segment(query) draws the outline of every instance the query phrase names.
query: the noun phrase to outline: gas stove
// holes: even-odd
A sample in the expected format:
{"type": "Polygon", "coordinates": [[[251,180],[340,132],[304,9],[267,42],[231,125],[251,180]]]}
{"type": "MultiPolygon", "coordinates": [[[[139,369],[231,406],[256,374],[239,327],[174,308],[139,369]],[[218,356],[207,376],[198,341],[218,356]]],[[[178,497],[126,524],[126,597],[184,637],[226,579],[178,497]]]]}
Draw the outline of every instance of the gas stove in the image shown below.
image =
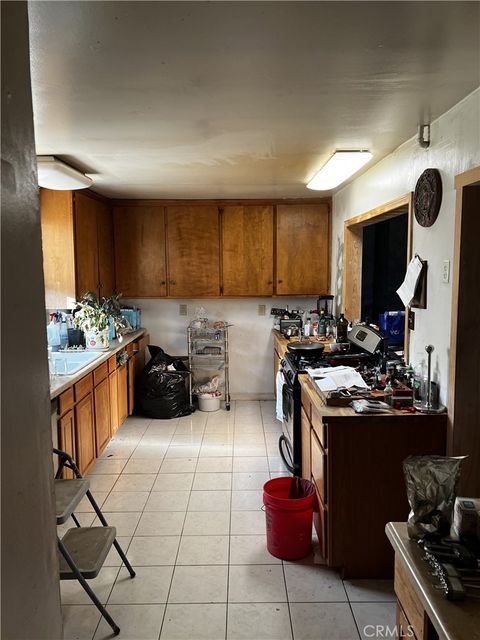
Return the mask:
{"type": "Polygon", "coordinates": [[[288,383],[293,384],[298,381],[298,374],[305,373],[307,368],[316,368],[329,366],[323,354],[314,356],[302,356],[287,352],[282,361],[282,370],[288,383]]]}

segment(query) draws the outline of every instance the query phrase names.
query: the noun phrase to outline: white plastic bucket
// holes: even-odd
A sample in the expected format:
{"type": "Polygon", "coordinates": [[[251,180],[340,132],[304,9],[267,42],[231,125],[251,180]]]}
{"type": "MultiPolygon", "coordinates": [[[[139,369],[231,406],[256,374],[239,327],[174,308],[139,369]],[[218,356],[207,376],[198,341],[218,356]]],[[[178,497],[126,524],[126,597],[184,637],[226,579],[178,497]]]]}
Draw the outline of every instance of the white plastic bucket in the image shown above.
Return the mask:
{"type": "Polygon", "coordinates": [[[209,394],[203,394],[198,396],[199,411],[210,412],[220,410],[221,396],[213,397],[209,394]]]}

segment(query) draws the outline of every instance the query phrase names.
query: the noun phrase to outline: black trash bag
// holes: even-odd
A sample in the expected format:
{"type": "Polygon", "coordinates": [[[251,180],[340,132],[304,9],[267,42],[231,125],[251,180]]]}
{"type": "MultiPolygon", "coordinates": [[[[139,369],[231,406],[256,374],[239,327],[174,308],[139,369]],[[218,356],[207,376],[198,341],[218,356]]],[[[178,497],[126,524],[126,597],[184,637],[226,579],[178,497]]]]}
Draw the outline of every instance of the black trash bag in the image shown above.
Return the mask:
{"type": "Polygon", "coordinates": [[[449,457],[433,455],[411,455],[404,460],[403,465],[408,501],[411,509],[407,524],[409,538],[419,539],[426,535],[434,535],[445,536],[449,534],[456,495],[456,491],[460,475],[461,465],[465,457],[449,457]]]}
{"type": "Polygon", "coordinates": [[[149,346],[150,353],[153,357],[147,364],[141,374],[135,387],[135,404],[136,412],[146,417],[160,419],[170,419],[188,415],[193,412],[193,408],[190,404],[187,386],[189,372],[184,362],[167,354],[159,347],[149,346]],[[170,365],[174,367],[174,371],[166,370],[170,365]]]}

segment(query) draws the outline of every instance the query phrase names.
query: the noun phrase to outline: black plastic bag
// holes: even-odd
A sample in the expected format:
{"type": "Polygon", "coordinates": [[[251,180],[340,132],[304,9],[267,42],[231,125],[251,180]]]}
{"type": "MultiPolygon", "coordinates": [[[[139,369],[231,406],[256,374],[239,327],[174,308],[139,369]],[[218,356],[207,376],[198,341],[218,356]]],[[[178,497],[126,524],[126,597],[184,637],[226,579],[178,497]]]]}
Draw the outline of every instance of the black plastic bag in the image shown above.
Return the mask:
{"type": "Polygon", "coordinates": [[[160,347],[148,346],[152,357],[143,370],[135,387],[135,404],[136,412],[147,417],[159,419],[170,419],[188,415],[193,412],[193,408],[190,404],[187,386],[189,374],[188,369],[183,361],[167,354],[160,347]],[[175,370],[167,370],[171,364],[175,370]]]}

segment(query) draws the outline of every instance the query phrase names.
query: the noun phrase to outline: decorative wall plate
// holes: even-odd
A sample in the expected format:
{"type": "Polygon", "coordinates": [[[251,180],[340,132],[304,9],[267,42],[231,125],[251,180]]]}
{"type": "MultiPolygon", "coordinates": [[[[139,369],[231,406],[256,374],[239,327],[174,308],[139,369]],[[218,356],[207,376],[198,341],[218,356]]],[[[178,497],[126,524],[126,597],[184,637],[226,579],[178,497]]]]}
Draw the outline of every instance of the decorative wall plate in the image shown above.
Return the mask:
{"type": "Polygon", "coordinates": [[[442,185],[440,173],[437,169],[429,168],[424,171],[419,178],[416,185],[414,195],[414,209],[417,222],[424,227],[429,227],[433,225],[438,215],[442,198],[442,185]]]}

